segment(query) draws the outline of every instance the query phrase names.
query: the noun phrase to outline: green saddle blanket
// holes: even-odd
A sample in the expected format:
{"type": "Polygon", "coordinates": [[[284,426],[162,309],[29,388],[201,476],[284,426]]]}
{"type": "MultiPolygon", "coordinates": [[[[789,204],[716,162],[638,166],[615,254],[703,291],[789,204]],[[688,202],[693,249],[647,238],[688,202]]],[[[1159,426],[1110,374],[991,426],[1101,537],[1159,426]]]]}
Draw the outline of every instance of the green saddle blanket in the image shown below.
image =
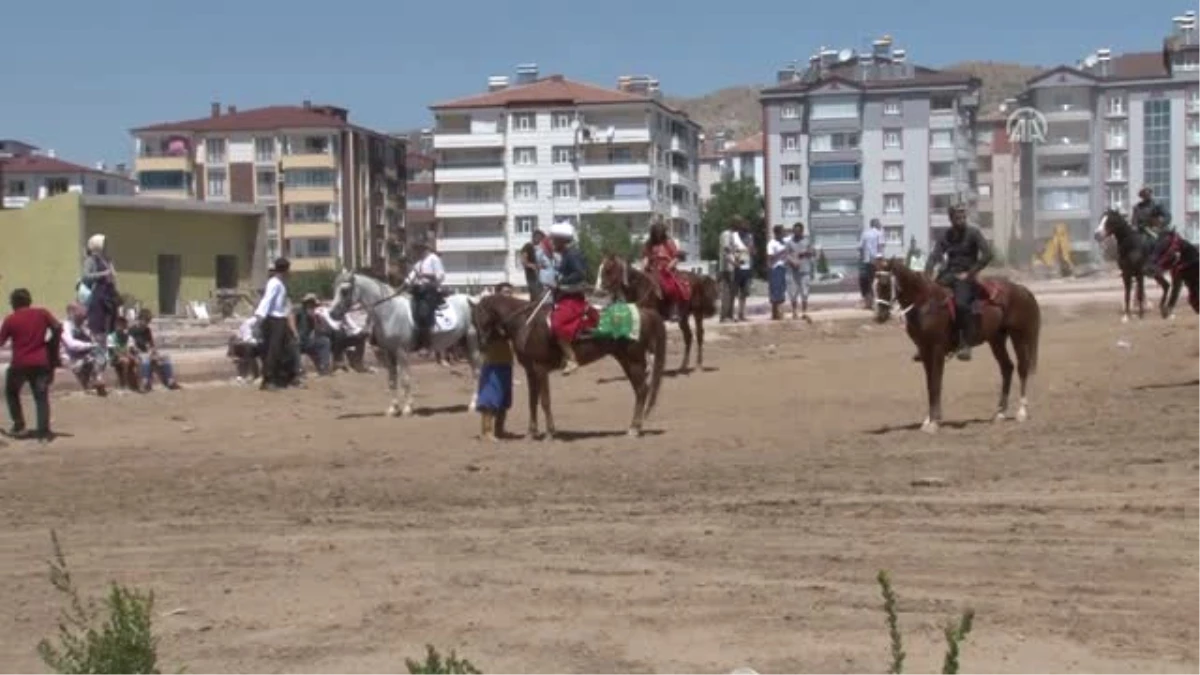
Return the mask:
{"type": "Polygon", "coordinates": [[[592,338],[633,340],[638,337],[640,328],[640,313],[635,306],[622,302],[615,302],[606,307],[601,311],[598,324],[591,334],[592,338]]]}

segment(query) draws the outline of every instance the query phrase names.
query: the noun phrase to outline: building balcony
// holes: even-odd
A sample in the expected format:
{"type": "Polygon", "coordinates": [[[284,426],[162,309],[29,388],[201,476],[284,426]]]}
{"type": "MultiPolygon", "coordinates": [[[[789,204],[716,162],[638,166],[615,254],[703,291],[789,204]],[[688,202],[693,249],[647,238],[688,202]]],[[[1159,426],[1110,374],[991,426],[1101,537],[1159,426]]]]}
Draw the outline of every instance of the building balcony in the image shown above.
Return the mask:
{"type": "MultiPolygon", "coordinates": [[[[614,127],[611,143],[650,143],[652,140],[652,134],[650,128],[646,127],[614,127]]],[[[607,143],[608,137],[607,128],[602,136],[607,143]]]]}
{"type": "Polygon", "coordinates": [[[932,111],[929,116],[929,130],[952,130],[958,128],[958,115],[952,110],[950,111],[932,111]]]}
{"type": "Polygon", "coordinates": [[[670,151],[681,153],[686,153],[690,152],[690,145],[678,134],[671,134],[670,151]]]}
{"type": "Polygon", "coordinates": [[[437,237],[437,245],[439,253],[452,252],[499,251],[506,251],[508,246],[506,237],[502,234],[493,234],[489,235],[467,236],[456,236],[452,237],[442,236],[437,237]]]}
{"type": "Polygon", "coordinates": [[[1047,137],[1047,142],[1036,147],[1035,153],[1040,156],[1087,155],[1092,153],[1092,145],[1088,138],[1056,137],[1051,135],[1047,137]]]}
{"type": "Polygon", "coordinates": [[[283,192],[283,201],[285,204],[318,202],[319,203],[334,203],[338,201],[337,191],[332,186],[326,187],[288,187],[285,185],[283,192]]]}
{"type": "Polygon", "coordinates": [[[134,196],[140,197],[151,198],[177,199],[182,200],[193,199],[194,195],[186,188],[176,188],[166,189],[158,188],[148,189],[142,186],[134,196]]]}
{"type": "Polygon", "coordinates": [[[421,197],[408,197],[404,206],[406,211],[432,211],[435,206],[435,200],[433,196],[425,196],[421,197]]]}
{"type": "Polygon", "coordinates": [[[284,170],[293,169],[337,169],[337,164],[336,157],[332,154],[327,152],[324,153],[286,154],[281,157],[280,162],[281,166],[284,170]]]}
{"type": "Polygon", "coordinates": [[[473,163],[468,162],[438,165],[435,171],[435,182],[439,184],[458,183],[505,182],[505,168],[502,161],[486,162],[481,161],[473,163]]]}
{"type": "Polygon", "coordinates": [[[652,210],[651,200],[648,196],[634,197],[628,197],[613,195],[589,195],[582,198],[579,203],[579,212],[583,214],[594,214],[609,211],[616,213],[646,213],[652,210]]]}
{"type": "Polygon", "coordinates": [[[190,172],[192,164],[190,156],[186,155],[176,155],[172,156],[140,156],[135,159],[134,166],[135,171],[139,172],[146,171],[173,171],[190,172]]]}
{"type": "Polygon", "coordinates": [[[1065,106],[1052,106],[1040,111],[1052,127],[1054,121],[1062,122],[1075,121],[1087,121],[1093,119],[1093,114],[1091,110],[1085,107],[1065,106]]]}
{"type": "MultiPolygon", "coordinates": [[[[808,187],[808,193],[810,197],[849,197],[860,196],[863,191],[862,180],[834,181],[820,181],[814,182],[810,180],[808,187]]],[[[803,190],[797,190],[796,194],[803,195],[803,190]]]]}
{"type": "Polygon", "coordinates": [[[814,211],[810,213],[810,217],[813,227],[819,227],[824,229],[831,228],[861,228],[865,222],[862,214],[858,212],[844,211],[814,211]]]}
{"type": "Polygon", "coordinates": [[[1091,177],[1085,173],[1062,171],[1060,172],[1043,172],[1038,174],[1036,183],[1038,187],[1088,187],[1091,185],[1091,177]]]}
{"type": "Polygon", "coordinates": [[[1078,207],[1065,208],[1047,209],[1039,207],[1035,210],[1035,219],[1042,222],[1055,221],[1085,219],[1089,219],[1093,216],[1089,207],[1076,206],[1078,207]]]}
{"type": "Polygon", "coordinates": [[[957,148],[952,145],[946,145],[942,146],[930,146],[928,152],[929,162],[947,162],[956,160],[958,156],[957,148]]]}
{"type": "Polygon", "coordinates": [[[990,196],[982,196],[978,198],[976,206],[977,210],[981,212],[991,212],[994,208],[993,198],[990,196]]]}
{"type": "Polygon", "coordinates": [[[955,194],[966,187],[966,181],[956,179],[953,177],[935,177],[929,179],[929,190],[931,195],[938,195],[955,194]]]}
{"type": "Polygon", "coordinates": [[[339,268],[338,260],[334,257],[331,256],[327,257],[314,257],[292,258],[290,260],[291,271],[299,271],[336,270],[339,268]]]}
{"type": "Polygon", "coordinates": [[[505,135],[499,132],[487,133],[452,132],[438,131],[434,136],[434,149],[492,148],[499,148],[505,145],[505,135]]]}
{"type": "Polygon", "coordinates": [[[1129,178],[1127,173],[1123,171],[1109,171],[1105,180],[1110,183],[1116,183],[1127,182],[1129,178]]]}
{"type": "Polygon", "coordinates": [[[1200,212],[1200,196],[1193,194],[1185,202],[1187,213],[1195,213],[1200,212]]]}
{"type": "Polygon", "coordinates": [[[1104,146],[1106,150],[1124,150],[1128,148],[1128,138],[1123,135],[1108,135],[1105,137],[1104,146]]]}
{"type": "Polygon", "coordinates": [[[284,233],[285,237],[296,238],[333,238],[337,236],[337,224],[331,221],[315,222],[284,222],[284,233]]]}
{"type": "Polygon", "coordinates": [[[1185,175],[1187,180],[1195,180],[1200,179],[1200,165],[1194,164],[1188,164],[1185,169],[1185,175]]]}
{"type": "Polygon", "coordinates": [[[1191,114],[1200,113],[1200,100],[1186,100],[1186,112],[1191,114]]]}
{"type": "Polygon", "coordinates": [[[671,169],[669,175],[670,183],[674,185],[693,186],[697,184],[697,180],[690,173],[685,170],[671,169]]]}
{"type": "Polygon", "coordinates": [[[505,217],[507,208],[503,198],[498,197],[493,201],[464,201],[442,199],[437,201],[435,208],[435,214],[437,218],[474,217],[505,217]]]}
{"type": "Polygon", "coordinates": [[[1129,115],[1127,109],[1123,107],[1115,108],[1110,107],[1105,110],[1104,115],[1107,118],[1125,118],[1129,115]]]}
{"type": "Polygon", "coordinates": [[[628,178],[648,178],[651,173],[650,165],[645,161],[632,161],[630,162],[597,162],[581,163],[578,168],[580,178],[587,179],[628,178]]]}
{"type": "Polygon", "coordinates": [[[1193,147],[1200,146],[1200,132],[1192,132],[1187,134],[1186,139],[1186,143],[1188,147],[1193,147]]]}

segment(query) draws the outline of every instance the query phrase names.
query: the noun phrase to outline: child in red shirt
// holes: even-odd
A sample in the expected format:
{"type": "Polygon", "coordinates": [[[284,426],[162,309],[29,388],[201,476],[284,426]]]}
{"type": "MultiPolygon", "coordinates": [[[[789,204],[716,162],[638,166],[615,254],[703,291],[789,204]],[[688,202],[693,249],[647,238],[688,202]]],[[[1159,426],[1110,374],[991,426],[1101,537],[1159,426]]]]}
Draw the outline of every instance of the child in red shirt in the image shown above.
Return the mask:
{"type": "Polygon", "coordinates": [[[49,400],[48,396],[54,369],[57,365],[61,324],[47,309],[32,306],[32,296],[27,289],[19,288],[12,292],[9,300],[14,311],[0,323],[0,346],[12,341],[12,357],[5,379],[5,395],[12,423],[10,435],[16,437],[24,435],[26,428],[20,397],[21,390],[27,382],[30,386],[35,403],[37,420],[36,437],[43,442],[51,439],[49,400]]]}

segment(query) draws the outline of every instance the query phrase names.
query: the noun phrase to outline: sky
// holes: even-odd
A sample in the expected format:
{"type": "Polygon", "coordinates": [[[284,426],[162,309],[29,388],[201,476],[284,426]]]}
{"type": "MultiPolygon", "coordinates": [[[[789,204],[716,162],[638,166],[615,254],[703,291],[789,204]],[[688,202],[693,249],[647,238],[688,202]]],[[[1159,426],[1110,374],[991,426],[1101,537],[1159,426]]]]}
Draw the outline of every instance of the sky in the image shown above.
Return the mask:
{"type": "Polygon", "coordinates": [[[542,76],[555,73],[612,87],[621,74],[647,74],[659,79],[665,94],[693,96],[731,85],[769,83],[780,65],[807,58],[820,46],[862,48],[879,35],[890,34],[912,61],[932,68],[963,60],[993,60],[1039,65],[1071,64],[1096,49],[1108,46],[1113,52],[1158,50],[1176,15],[1196,6],[1189,0],[1009,0],[1001,2],[866,0],[804,3],[797,0],[698,0],[677,4],[660,0],[456,0],[199,0],[61,0],[57,2],[6,2],[0,47],[0,137],[26,140],[79,164],[128,162],[133,149],[128,129],[150,123],[206,116],[213,100],[245,108],[310,100],[349,108],[352,121],[387,132],[431,126],[428,104],[484,91],[488,75],[513,74],[518,63],[537,62],[542,76]]]}

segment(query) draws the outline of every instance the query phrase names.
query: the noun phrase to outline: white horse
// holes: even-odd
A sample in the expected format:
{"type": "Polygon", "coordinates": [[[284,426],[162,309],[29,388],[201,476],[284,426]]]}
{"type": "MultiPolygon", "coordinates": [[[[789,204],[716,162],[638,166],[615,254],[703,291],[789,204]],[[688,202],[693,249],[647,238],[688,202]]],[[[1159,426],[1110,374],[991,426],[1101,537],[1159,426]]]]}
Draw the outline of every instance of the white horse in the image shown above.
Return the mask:
{"type": "MultiPolygon", "coordinates": [[[[414,350],[415,326],[410,299],[383,282],[362,274],[343,270],[335,280],[335,297],[330,313],[337,320],[358,303],[366,309],[378,347],[384,358],[392,400],[386,414],[393,416],[407,416],[413,413],[412,381],[409,372],[408,353],[414,350]],[[404,401],[402,406],[396,396],[398,379],[404,390],[404,401]]],[[[430,345],[434,351],[441,351],[465,341],[473,382],[477,381],[480,365],[479,342],[472,318],[472,310],[469,297],[452,293],[438,310],[430,335],[430,345]]],[[[473,412],[476,406],[476,390],[474,386],[468,409],[473,412]]]]}

